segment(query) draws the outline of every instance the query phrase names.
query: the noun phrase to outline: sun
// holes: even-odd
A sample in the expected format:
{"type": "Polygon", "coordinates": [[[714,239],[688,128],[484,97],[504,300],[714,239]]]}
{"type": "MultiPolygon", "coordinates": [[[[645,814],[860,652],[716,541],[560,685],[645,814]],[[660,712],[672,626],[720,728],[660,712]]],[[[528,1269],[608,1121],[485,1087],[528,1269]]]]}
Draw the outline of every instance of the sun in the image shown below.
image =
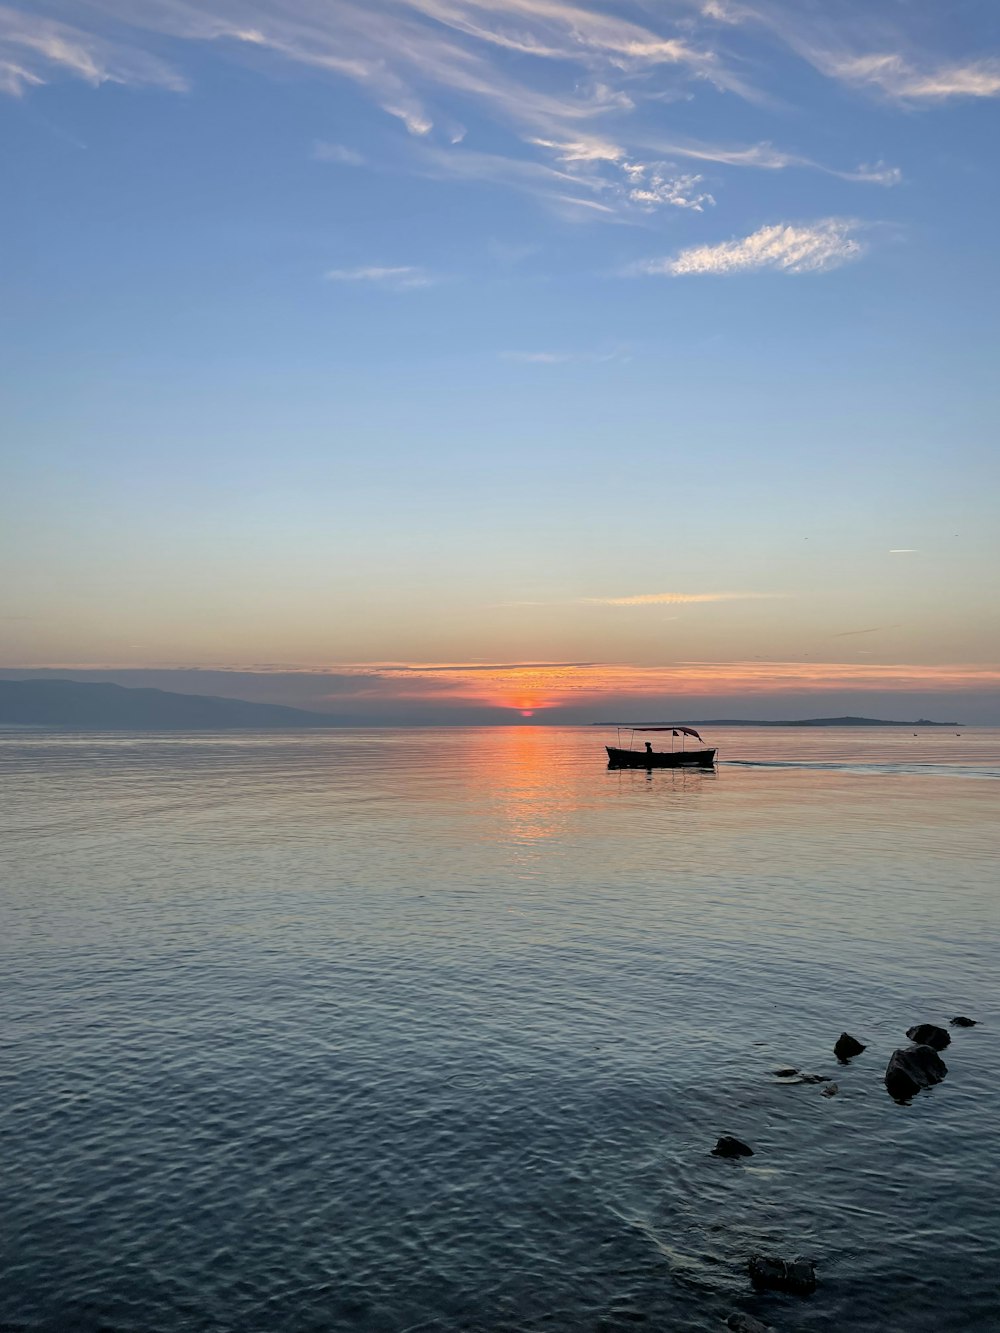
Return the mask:
{"type": "Polygon", "coordinates": [[[521,709],[521,716],[527,718],[531,718],[534,714],[534,709],[521,709]]]}

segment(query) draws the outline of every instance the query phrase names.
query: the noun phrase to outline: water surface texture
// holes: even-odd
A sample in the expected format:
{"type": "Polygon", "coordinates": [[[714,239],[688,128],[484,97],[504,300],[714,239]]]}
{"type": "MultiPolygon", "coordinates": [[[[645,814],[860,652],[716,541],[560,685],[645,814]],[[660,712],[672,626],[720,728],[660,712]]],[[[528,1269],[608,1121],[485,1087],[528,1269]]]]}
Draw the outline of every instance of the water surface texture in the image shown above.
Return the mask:
{"type": "Polygon", "coordinates": [[[1000,732],[735,730],[708,736],[724,760],[716,772],[607,771],[602,747],[613,731],[522,729],[137,736],[10,732],[0,736],[0,817],[5,851],[0,950],[4,1015],[0,1070],[0,1329],[277,1333],[521,1330],[718,1330],[729,1312],[744,1309],[781,1330],[982,1330],[1000,1327],[1000,1035],[998,869],[1000,732]],[[946,1081],[902,1107],[886,1096],[881,1073],[908,1026],[964,1013],[982,1021],[952,1034],[946,1081]],[[754,1250],[814,1258],[820,1286],[808,1300],[751,1292],[745,1262],[754,1250]],[[774,1077],[785,1064],[836,1078],[839,1095],[774,1077]],[[735,1164],[709,1155],[723,1132],[748,1140],[756,1155],[735,1164]],[[847,1068],[836,1065],[831,1046],[844,1028],[869,1045],[847,1068]]]}

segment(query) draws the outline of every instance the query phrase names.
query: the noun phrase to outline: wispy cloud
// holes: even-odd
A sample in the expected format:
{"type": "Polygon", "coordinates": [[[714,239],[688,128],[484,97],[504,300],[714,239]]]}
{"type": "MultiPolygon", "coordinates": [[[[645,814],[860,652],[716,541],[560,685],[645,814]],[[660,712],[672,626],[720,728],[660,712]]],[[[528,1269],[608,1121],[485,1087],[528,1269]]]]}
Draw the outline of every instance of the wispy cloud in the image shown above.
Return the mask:
{"type": "Polygon", "coordinates": [[[868,86],[899,102],[938,102],[953,98],[988,98],[1000,96],[1000,60],[994,57],[942,57],[937,47],[951,45],[960,26],[951,21],[946,7],[942,7],[937,34],[930,22],[906,27],[906,6],[890,10],[872,0],[843,0],[837,7],[830,3],[806,7],[791,0],[689,0],[705,18],[736,28],[750,24],[760,25],[825,76],[856,87],[868,86]]]}
{"type": "Polygon", "coordinates": [[[501,359],[520,363],[538,365],[562,365],[574,362],[596,364],[627,359],[628,355],[622,348],[607,352],[567,351],[508,351],[501,354],[501,359]]]}
{"type": "Polygon", "coordinates": [[[832,218],[807,225],[780,224],[764,227],[748,236],[716,244],[690,247],[671,257],[642,261],[629,267],[628,273],[664,276],[723,275],[766,269],[796,274],[828,271],[859,258],[864,252],[864,245],[854,234],[860,225],[851,220],[832,218]]]}
{"type": "Polygon", "coordinates": [[[443,148],[427,145],[420,147],[414,155],[417,171],[433,179],[458,179],[502,186],[532,195],[564,215],[578,218],[582,215],[615,217],[616,210],[612,202],[599,198],[606,188],[605,181],[597,175],[577,173],[536,160],[458,148],[443,148]]]}
{"type": "Polygon", "coordinates": [[[409,0],[410,6],[463,33],[523,55],[550,60],[574,60],[633,69],[661,66],[682,66],[722,88],[741,91],[745,86],[741,78],[721,60],[717,52],[697,45],[679,31],[668,36],[612,13],[562,0],[409,0]]]}
{"type": "MultiPolygon", "coordinates": [[[[479,662],[465,663],[395,663],[381,664],[377,669],[387,675],[416,673],[421,674],[446,673],[459,672],[463,673],[514,672],[541,670],[591,669],[598,665],[592,662],[525,661],[520,662],[486,663],[479,662]]],[[[371,668],[360,668],[365,671],[371,668]]]]}
{"type": "MultiPolygon", "coordinates": [[[[628,17],[608,0],[335,0],[87,0],[47,0],[51,12],[66,11],[73,24],[27,16],[5,5],[0,11],[0,87],[19,94],[45,80],[55,66],[95,83],[107,79],[180,88],[184,81],[153,55],[109,43],[101,25],[117,37],[128,28],[147,44],[158,37],[209,44],[258,63],[276,62],[351,83],[406,130],[411,161],[399,164],[450,178],[484,181],[526,192],[569,218],[640,222],[658,210],[700,213],[712,207],[719,189],[718,172],[733,167],[779,170],[792,167],[830,172],[849,181],[887,185],[900,179],[893,166],[830,167],[770,144],[657,142],[664,100],[728,98],[723,107],[765,95],[747,79],[767,75],[762,63],[732,49],[731,37],[749,22],[777,25],[782,5],[708,6],[695,0],[632,6],[628,17]],[[467,124],[489,123],[491,152],[464,145],[467,124]],[[683,168],[694,161],[715,164],[716,177],[683,168]]],[[[912,89],[989,86],[992,66],[985,60],[975,68],[957,65],[946,75],[916,77],[919,64],[895,72],[912,89]]],[[[343,165],[361,165],[362,154],[340,143],[320,143],[314,156],[343,165]]],[[[806,58],[823,43],[800,22],[794,39],[806,58]]],[[[860,83],[889,75],[872,63],[855,66],[851,78],[860,83]]],[[[833,53],[842,64],[857,55],[842,45],[833,53]]]]}
{"type": "Polygon", "coordinates": [[[620,606],[643,606],[715,603],[738,601],[771,600],[785,598],[789,594],[768,592],[704,592],[692,593],[670,592],[638,594],[616,597],[588,598],[580,599],[585,603],[595,605],[620,606]]]}
{"type": "Polygon", "coordinates": [[[645,150],[685,159],[717,164],[721,166],[769,171],[800,169],[820,172],[847,181],[893,186],[902,182],[902,171],[881,161],[870,164],[860,164],[853,168],[842,168],[824,164],[805,154],[782,149],[767,141],[746,144],[703,141],[681,138],[666,139],[658,135],[638,139],[645,150]]]}
{"type": "Polygon", "coordinates": [[[892,554],[906,554],[917,553],[917,548],[890,548],[889,553],[892,554]]]}
{"type": "Polygon", "coordinates": [[[880,161],[873,164],[861,164],[854,171],[833,172],[844,179],[877,184],[889,187],[901,184],[903,180],[902,170],[898,167],[888,165],[880,161]]]}
{"type": "Polygon", "coordinates": [[[145,52],[85,31],[75,26],[0,4],[0,92],[19,97],[31,87],[38,87],[59,76],[75,77],[95,87],[104,83],[156,87],[178,92],[188,87],[186,80],[163,61],[145,52]]]}
{"type": "Polygon", "coordinates": [[[368,283],[397,290],[408,290],[429,287],[439,280],[422,268],[412,266],[366,266],[348,269],[329,269],[324,276],[329,281],[347,283],[368,283]]]}
{"type": "Polygon", "coordinates": [[[313,156],[316,160],[351,166],[362,166],[366,160],[361,153],[354,149],[344,145],[322,141],[318,141],[313,147],[313,156]]]}
{"type": "Polygon", "coordinates": [[[991,98],[1000,96],[1000,60],[993,59],[917,67],[901,54],[893,52],[858,55],[836,53],[814,52],[813,62],[834,78],[857,85],[873,87],[890,98],[903,102],[940,102],[955,98],[991,98]]]}
{"type": "Polygon", "coordinates": [[[501,359],[529,364],[549,365],[564,364],[574,360],[574,354],[570,353],[539,351],[509,351],[501,354],[501,359]]]}
{"type": "Polygon", "coordinates": [[[889,625],[856,630],[839,632],[830,637],[849,637],[862,636],[882,632],[901,627],[898,625],[889,625]]]}

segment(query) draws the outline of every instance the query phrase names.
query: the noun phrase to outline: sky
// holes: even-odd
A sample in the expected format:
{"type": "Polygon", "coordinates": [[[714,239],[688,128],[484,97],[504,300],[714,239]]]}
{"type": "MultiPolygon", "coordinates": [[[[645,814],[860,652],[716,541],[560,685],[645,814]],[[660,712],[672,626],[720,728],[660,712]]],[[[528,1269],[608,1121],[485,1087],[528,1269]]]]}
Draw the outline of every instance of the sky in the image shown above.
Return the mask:
{"type": "Polygon", "coordinates": [[[842,712],[1000,723],[1000,525],[997,521],[997,140],[1000,117],[1000,7],[992,0],[177,0],[36,0],[0,6],[0,139],[5,185],[0,221],[0,669],[9,677],[48,673],[295,703],[356,721],[583,721],[611,716],[804,716],[842,712]]]}

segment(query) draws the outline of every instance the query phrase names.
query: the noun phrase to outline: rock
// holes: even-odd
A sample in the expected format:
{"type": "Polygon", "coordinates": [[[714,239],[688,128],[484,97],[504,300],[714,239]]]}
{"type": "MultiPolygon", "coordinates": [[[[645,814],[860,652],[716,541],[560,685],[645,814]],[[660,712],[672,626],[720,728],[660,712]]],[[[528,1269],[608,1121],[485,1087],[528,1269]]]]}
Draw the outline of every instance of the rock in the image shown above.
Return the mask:
{"type": "Polygon", "coordinates": [[[715,1147],[712,1151],[712,1155],[728,1158],[735,1158],[754,1155],[752,1149],[747,1145],[733,1136],[723,1136],[718,1139],[715,1147]]]}
{"type": "Polygon", "coordinates": [[[846,1032],[842,1032],[834,1047],[834,1053],[839,1062],[845,1063],[852,1058],[860,1054],[866,1049],[865,1045],[846,1032]]]}
{"type": "Polygon", "coordinates": [[[965,1016],[955,1016],[950,1021],[951,1025],[965,1028],[977,1025],[977,1021],[965,1016]]]}
{"type": "Polygon", "coordinates": [[[796,1295],[809,1295],[816,1289],[815,1267],[811,1261],[804,1259],[785,1260],[772,1257],[753,1255],[748,1263],[748,1269],[751,1280],[755,1286],[787,1292],[796,1295]]]}
{"type": "Polygon", "coordinates": [[[737,1333],[772,1333],[771,1326],[764,1324],[753,1317],[742,1312],[738,1312],[729,1315],[727,1319],[727,1327],[737,1333]]]}
{"type": "Polygon", "coordinates": [[[950,1034],[944,1029],[931,1024],[920,1024],[909,1029],[906,1034],[909,1039],[918,1045],[929,1046],[936,1051],[942,1050],[950,1044],[950,1034]]]}
{"type": "Polygon", "coordinates": [[[775,1077],[786,1080],[790,1083],[801,1084],[814,1084],[830,1082],[828,1077],[802,1071],[789,1067],[773,1070],[775,1077]]]}
{"type": "Polygon", "coordinates": [[[821,1095],[828,1097],[831,1097],[838,1094],[839,1090],[838,1084],[834,1082],[829,1084],[821,1090],[821,1095]]]}
{"type": "Polygon", "coordinates": [[[885,1075],[885,1085],[891,1096],[898,1101],[907,1100],[921,1090],[939,1082],[947,1075],[947,1067],[937,1052],[929,1045],[917,1045],[907,1049],[896,1049],[890,1058],[885,1075]]]}

